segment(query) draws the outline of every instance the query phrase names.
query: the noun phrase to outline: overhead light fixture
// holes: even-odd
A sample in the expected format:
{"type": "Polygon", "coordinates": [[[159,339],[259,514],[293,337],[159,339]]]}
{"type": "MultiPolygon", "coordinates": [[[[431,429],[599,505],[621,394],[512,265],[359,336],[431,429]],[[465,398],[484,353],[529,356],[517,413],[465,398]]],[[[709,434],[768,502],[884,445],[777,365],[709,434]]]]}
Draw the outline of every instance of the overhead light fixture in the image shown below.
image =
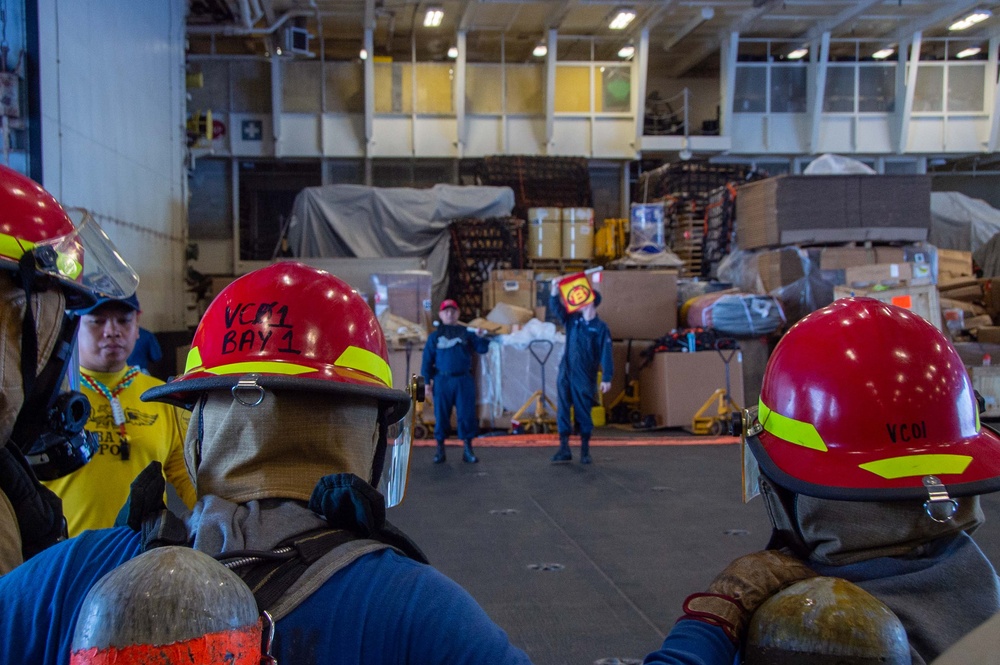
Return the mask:
{"type": "Polygon", "coordinates": [[[965,49],[961,51],[956,54],[956,58],[962,59],[976,55],[980,53],[982,49],[979,47],[971,47],[965,49]]]}
{"type": "Polygon", "coordinates": [[[635,10],[629,9],[624,9],[619,9],[610,23],[609,28],[613,30],[624,30],[632,21],[636,16],[635,10]]]}
{"type": "Polygon", "coordinates": [[[948,26],[950,31],[958,31],[967,29],[991,17],[993,13],[988,9],[982,8],[978,8],[962,19],[948,26]]]}
{"type": "Polygon", "coordinates": [[[872,59],[883,60],[895,53],[895,48],[888,47],[879,50],[872,54],[872,59]]]}
{"type": "Polygon", "coordinates": [[[792,60],[797,60],[802,58],[808,54],[808,49],[803,47],[804,48],[799,48],[792,51],[787,55],[787,59],[792,60]]]}
{"type": "Polygon", "coordinates": [[[536,57],[543,57],[547,55],[547,47],[544,42],[540,42],[533,48],[532,55],[536,57]]]}
{"type": "Polygon", "coordinates": [[[625,59],[629,59],[633,57],[635,53],[635,46],[631,44],[625,44],[618,52],[618,57],[625,59]]]}
{"type": "Polygon", "coordinates": [[[458,50],[456,46],[452,46],[448,49],[447,53],[448,57],[452,59],[457,59],[458,55],[458,50]]]}
{"type": "Polygon", "coordinates": [[[366,48],[362,48],[359,53],[359,56],[361,60],[367,60],[368,56],[368,52],[366,48]]]}
{"type": "Polygon", "coordinates": [[[443,9],[439,7],[430,7],[426,12],[423,25],[426,27],[439,27],[441,24],[443,19],[444,13],[443,9]]]}

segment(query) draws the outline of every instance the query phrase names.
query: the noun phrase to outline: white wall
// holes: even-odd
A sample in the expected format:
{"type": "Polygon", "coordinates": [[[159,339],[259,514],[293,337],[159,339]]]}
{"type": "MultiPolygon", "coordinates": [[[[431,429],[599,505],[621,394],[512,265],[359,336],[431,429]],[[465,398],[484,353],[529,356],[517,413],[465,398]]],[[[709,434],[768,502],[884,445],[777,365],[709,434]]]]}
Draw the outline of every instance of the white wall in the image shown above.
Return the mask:
{"type": "Polygon", "coordinates": [[[187,187],[184,163],[185,137],[184,19],[187,5],[184,0],[125,2],[117,0],[38,0],[39,12],[43,185],[65,205],[89,208],[140,277],[139,296],[143,309],[143,325],[153,331],[183,330],[187,187]]]}

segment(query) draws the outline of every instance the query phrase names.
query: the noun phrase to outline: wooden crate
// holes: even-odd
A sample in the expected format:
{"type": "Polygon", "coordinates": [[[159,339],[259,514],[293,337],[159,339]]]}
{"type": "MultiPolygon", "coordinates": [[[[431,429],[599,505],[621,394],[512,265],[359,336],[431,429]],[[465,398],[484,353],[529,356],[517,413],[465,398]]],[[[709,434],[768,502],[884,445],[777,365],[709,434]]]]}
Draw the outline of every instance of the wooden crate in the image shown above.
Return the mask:
{"type": "Polygon", "coordinates": [[[856,296],[873,298],[891,304],[906,308],[923,317],[940,330],[944,331],[938,291],[936,285],[922,285],[920,286],[906,286],[881,290],[872,290],[861,288],[853,288],[846,286],[835,286],[834,291],[834,299],[856,296]]]}

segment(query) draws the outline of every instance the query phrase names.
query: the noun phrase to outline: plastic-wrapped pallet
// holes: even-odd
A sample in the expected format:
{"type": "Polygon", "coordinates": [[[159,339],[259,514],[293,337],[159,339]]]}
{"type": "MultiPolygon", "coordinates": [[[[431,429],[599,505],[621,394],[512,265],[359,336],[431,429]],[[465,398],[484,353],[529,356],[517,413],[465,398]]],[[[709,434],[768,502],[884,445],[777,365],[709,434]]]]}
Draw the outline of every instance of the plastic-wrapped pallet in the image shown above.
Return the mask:
{"type": "Polygon", "coordinates": [[[769,334],[779,329],[785,322],[785,316],[780,302],[775,297],[753,294],[731,293],[729,294],[707,294],[694,299],[687,311],[687,322],[690,327],[712,329],[725,334],[736,336],[755,336],[769,334]]]}

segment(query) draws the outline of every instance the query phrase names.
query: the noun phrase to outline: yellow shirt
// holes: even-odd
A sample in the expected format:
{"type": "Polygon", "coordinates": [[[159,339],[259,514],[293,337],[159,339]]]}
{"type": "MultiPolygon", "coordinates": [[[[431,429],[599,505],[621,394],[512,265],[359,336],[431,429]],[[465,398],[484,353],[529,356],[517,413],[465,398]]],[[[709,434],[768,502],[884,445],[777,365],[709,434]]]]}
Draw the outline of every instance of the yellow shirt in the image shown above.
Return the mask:
{"type": "MultiPolygon", "coordinates": [[[[183,457],[183,447],[189,416],[187,411],[159,402],[141,402],[140,395],[147,390],[164,382],[148,375],[138,374],[129,386],[118,395],[125,417],[125,429],[129,444],[129,457],[127,461],[121,458],[119,426],[115,425],[109,400],[83,383],[81,387],[92,407],[87,429],[97,435],[100,445],[93,459],[80,469],[62,478],[43,483],[61,497],[70,537],[75,536],[85,530],[111,527],[128,497],[131,482],[151,461],[161,461],[166,478],[189,508],[196,502],[196,493],[187,472],[183,457]]],[[[127,371],[128,367],[116,373],[84,372],[113,391],[127,371]]]]}

